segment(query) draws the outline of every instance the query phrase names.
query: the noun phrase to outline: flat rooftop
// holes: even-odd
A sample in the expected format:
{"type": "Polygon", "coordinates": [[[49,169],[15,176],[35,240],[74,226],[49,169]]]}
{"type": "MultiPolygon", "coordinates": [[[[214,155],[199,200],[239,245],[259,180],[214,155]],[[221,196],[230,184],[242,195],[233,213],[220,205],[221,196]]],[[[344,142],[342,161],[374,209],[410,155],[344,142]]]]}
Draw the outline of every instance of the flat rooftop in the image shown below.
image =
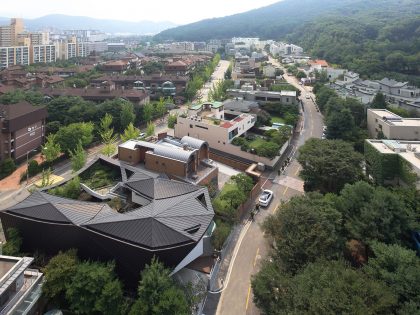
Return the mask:
{"type": "Polygon", "coordinates": [[[416,172],[420,175],[420,141],[410,141],[390,140],[386,140],[366,139],[370,144],[382,154],[398,154],[416,168],[416,172]]]}
{"type": "Polygon", "coordinates": [[[393,125],[396,126],[419,127],[420,127],[420,118],[404,118],[392,112],[385,109],[370,109],[368,110],[379,116],[383,119],[385,119],[387,124],[393,125]]]}
{"type": "Polygon", "coordinates": [[[13,267],[19,260],[17,259],[10,259],[2,257],[1,259],[0,257],[0,279],[4,277],[13,267]]]}

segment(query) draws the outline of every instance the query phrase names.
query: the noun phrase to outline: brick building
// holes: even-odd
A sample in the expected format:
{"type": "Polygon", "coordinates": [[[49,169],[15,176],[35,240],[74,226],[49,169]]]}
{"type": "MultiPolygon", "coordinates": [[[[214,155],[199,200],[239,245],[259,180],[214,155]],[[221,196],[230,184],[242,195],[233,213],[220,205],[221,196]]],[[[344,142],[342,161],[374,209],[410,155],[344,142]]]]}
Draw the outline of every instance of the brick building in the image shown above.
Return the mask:
{"type": "Polygon", "coordinates": [[[28,152],[38,148],[43,143],[45,135],[45,122],[47,115],[47,111],[45,107],[41,106],[34,106],[27,102],[24,101],[19,103],[8,105],[0,104],[0,159],[10,158],[17,160],[24,158],[28,152]]]}

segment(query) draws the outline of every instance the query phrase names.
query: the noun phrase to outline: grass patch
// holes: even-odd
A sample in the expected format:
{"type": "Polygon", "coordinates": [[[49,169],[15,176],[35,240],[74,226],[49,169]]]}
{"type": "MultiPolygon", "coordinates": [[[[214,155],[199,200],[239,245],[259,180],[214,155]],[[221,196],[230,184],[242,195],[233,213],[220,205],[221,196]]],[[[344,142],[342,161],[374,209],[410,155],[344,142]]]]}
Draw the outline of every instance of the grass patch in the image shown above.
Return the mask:
{"type": "Polygon", "coordinates": [[[81,181],[91,189],[96,189],[108,186],[121,180],[121,175],[119,170],[113,167],[106,166],[101,164],[100,162],[97,162],[81,174],[80,175],[81,181]]]}
{"type": "Polygon", "coordinates": [[[276,123],[285,124],[285,120],[282,118],[278,116],[271,116],[271,121],[272,123],[276,123]]]}

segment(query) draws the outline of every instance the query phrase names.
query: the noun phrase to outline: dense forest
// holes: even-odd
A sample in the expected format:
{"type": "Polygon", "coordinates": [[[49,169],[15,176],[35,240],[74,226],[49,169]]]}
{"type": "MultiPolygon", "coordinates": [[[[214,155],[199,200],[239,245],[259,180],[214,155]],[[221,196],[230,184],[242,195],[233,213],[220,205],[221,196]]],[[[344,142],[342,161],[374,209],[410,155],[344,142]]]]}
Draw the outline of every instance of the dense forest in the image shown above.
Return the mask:
{"type": "Polygon", "coordinates": [[[388,12],[393,6],[364,11],[360,10],[349,16],[329,16],[317,19],[304,25],[287,36],[289,40],[301,46],[313,56],[327,60],[331,63],[356,71],[363,76],[368,76],[375,79],[387,76],[403,81],[407,80],[420,86],[420,15],[415,13],[419,13],[419,4],[413,6],[413,10],[409,10],[402,4],[406,3],[401,1],[403,9],[393,8],[392,13],[388,12]]]}

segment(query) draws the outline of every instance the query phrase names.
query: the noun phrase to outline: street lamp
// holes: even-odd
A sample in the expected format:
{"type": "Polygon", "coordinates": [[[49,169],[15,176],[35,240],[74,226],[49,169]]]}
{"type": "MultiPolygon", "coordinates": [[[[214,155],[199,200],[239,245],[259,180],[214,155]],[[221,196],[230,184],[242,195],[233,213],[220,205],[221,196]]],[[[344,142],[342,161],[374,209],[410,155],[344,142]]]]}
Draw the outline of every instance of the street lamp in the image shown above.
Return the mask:
{"type": "Polygon", "coordinates": [[[26,178],[26,185],[28,185],[29,179],[29,161],[28,157],[29,153],[38,151],[35,149],[27,151],[26,156],[27,163],[26,178]]]}

